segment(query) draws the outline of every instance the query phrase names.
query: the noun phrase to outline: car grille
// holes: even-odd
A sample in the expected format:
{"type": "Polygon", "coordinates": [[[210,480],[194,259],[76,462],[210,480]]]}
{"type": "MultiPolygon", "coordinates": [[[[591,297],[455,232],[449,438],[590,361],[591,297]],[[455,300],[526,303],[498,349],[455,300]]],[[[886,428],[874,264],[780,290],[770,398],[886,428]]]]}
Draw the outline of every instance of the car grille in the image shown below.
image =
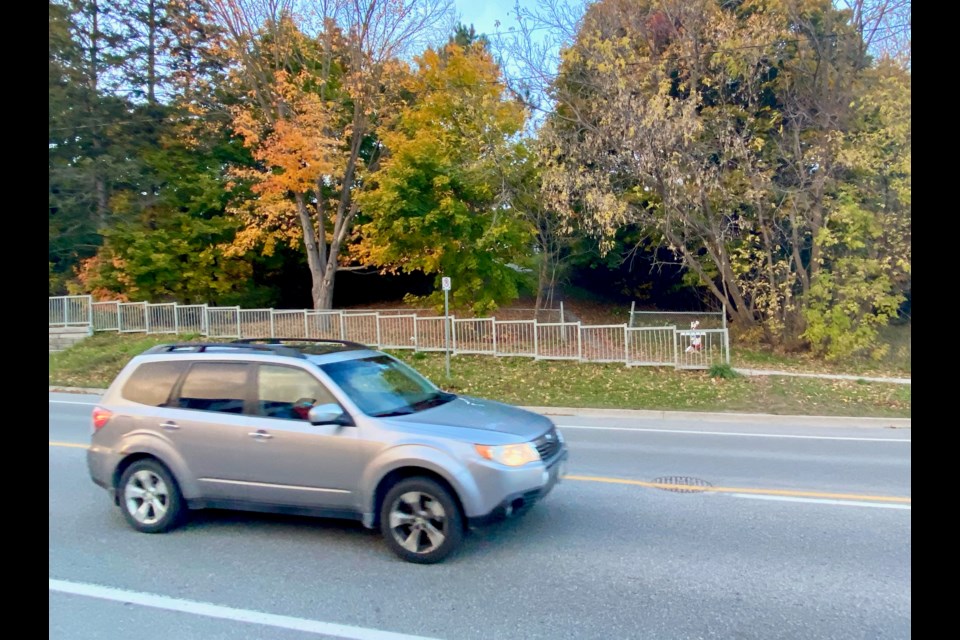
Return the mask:
{"type": "Polygon", "coordinates": [[[549,432],[538,438],[533,443],[537,450],[542,460],[546,460],[552,457],[559,451],[561,444],[557,433],[556,428],[551,428],[549,432]]]}

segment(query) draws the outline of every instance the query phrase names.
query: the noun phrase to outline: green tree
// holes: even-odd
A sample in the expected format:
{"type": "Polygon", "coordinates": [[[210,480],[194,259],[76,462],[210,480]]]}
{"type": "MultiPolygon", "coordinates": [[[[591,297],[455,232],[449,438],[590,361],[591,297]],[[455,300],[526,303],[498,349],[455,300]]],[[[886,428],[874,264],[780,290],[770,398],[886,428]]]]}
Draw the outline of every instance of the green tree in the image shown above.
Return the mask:
{"type": "Polygon", "coordinates": [[[885,353],[886,346],[876,343],[877,329],[895,317],[910,285],[911,261],[911,122],[911,85],[909,73],[889,60],[885,60],[862,76],[855,108],[858,121],[856,128],[843,138],[838,160],[846,171],[845,180],[829,198],[827,217],[819,238],[823,265],[811,285],[810,295],[803,311],[807,325],[804,335],[819,352],[834,360],[862,351],[880,359],[885,353]]]}
{"type": "MultiPolygon", "coordinates": [[[[355,253],[362,262],[390,271],[421,272],[454,278],[453,302],[456,306],[469,307],[478,315],[518,296],[519,266],[528,262],[524,257],[532,243],[532,226],[514,211],[502,178],[504,168],[510,170],[520,162],[512,141],[524,124],[523,106],[505,96],[499,68],[481,42],[465,47],[452,42],[439,51],[429,49],[417,59],[418,68],[410,88],[412,103],[401,111],[390,131],[381,134],[389,154],[370,189],[358,199],[368,221],[360,227],[361,244],[355,253]]],[[[441,293],[429,295],[428,302],[439,304],[441,293]]]]}
{"type": "MultiPolygon", "coordinates": [[[[602,249],[611,249],[618,231],[639,224],[657,246],[668,250],[702,289],[726,307],[740,327],[761,326],[770,341],[793,343],[803,334],[816,281],[826,286],[821,270],[839,268],[842,249],[867,241],[863,237],[834,242],[836,233],[869,234],[875,226],[832,218],[835,209],[845,208],[866,174],[852,170],[844,155],[845,140],[856,140],[865,121],[854,109],[872,67],[858,29],[850,23],[851,13],[839,11],[825,0],[721,2],[717,0],[666,0],[639,4],[604,0],[590,6],[574,45],[565,51],[560,74],[552,90],[558,104],[541,131],[545,197],[571,221],[598,238],[602,249]]],[[[893,263],[905,257],[902,253],[888,256],[893,263]]]]}
{"type": "Polygon", "coordinates": [[[126,121],[118,122],[113,148],[122,151],[127,161],[123,171],[111,175],[107,222],[96,227],[97,255],[82,260],[76,281],[67,284],[72,291],[92,293],[99,297],[131,300],[266,304],[277,295],[257,284],[257,274],[274,261],[251,252],[239,254],[230,251],[239,227],[237,219],[225,217],[230,198],[250,199],[250,191],[242,184],[228,192],[227,167],[253,164],[253,159],[229,127],[228,108],[234,98],[217,88],[222,85],[224,60],[219,56],[219,35],[203,0],[173,0],[161,3],[146,0],[125,6],[122,13],[111,12],[112,19],[126,29],[129,37],[122,42],[127,54],[122,57],[126,89],[104,87],[99,94],[116,102],[118,93],[125,94],[126,121]]]}
{"type": "Polygon", "coordinates": [[[232,209],[245,224],[235,243],[241,253],[260,243],[269,251],[280,241],[303,247],[311,273],[313,306],[318,309],[331,308],[337,271],[347,267],[344,253],[359,211],[357,197],[370,183],[369,177],[377,170],[382,148],[376,132],[397,106],[396,86],[405,71],[400,57],[434,31],[450,12],[450,0],[373,0],[363,3],[340,0],[302,7],[303,13],[296,12],[297,2],[212,0],[217,18],[227,33],[234,83],[243,99],[234,111],[234,125],[258,164],[238,174],[251,183],[255,198],[232,209]],[[319,17],[318,34],[306,33],[303,14],[319,17]]]}
{"type": "Polygon", "coordinates": [[[113,223],[109,205],[115,185],[127,171],[132,159],[126,149],[123,128],[128,116],[128,104],[111,92],[122,61],[122,34],[118,33],[110,19],[112,9],[100,0],[77,0],[62,2],[50,0],[49,9],[49,258],[57,278],[59,291],[79,261],[94,254],[100,243],[99,232],[113,223]]]}

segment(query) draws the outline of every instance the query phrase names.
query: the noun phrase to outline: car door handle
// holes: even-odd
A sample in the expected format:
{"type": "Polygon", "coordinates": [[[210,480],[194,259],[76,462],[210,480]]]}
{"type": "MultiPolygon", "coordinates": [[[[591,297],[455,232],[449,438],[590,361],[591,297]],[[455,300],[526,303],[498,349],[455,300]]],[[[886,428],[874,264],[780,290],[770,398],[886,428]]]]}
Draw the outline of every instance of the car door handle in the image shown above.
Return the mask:
{"type": "Polygon", "coordinates": [[[163,429],[169,431],[179,430],[180,426],[175,423],[176,422],[168,421],[160,424],[159,426],[163,429]]]}
{"type": "Polygon", "coordinates": [[[273,435],[267,432],[263,431],[255,431],[257,432],[252,432],[248,434],[251,437],[258,440],[265,440],[272,439],[273,435]]]}

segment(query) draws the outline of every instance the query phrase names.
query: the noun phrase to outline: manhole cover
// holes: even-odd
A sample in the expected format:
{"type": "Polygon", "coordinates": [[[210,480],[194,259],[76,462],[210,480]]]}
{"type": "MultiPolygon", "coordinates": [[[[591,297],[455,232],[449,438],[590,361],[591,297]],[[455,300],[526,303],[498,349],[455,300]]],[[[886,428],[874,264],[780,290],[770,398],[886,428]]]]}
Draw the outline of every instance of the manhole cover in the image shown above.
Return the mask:
{"type": "Polygon", "coordinates": [[[657,478],[652,481],[653,484],[658,485],[656,488],[668,491],[680,493],[697,493],[705,491],[705,488],[712,487],[712,484],[704,480],[692,477],[684,476],[670,476],[657,478]]]}

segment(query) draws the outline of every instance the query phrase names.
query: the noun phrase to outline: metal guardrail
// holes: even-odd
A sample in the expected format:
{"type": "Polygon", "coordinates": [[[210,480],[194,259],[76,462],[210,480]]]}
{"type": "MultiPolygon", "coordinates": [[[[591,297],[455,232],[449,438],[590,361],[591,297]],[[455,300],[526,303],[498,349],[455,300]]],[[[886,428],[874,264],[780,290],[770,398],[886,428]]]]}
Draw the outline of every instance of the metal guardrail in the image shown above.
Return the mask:
{"type": "Polygon", "coordinates": [[[444,351],[446,322],[451,325],[452,354],[477,354],[588,362],[621,362],[628,366],[668,366],[680,369],[699,369],[730,362],[729,332],[726,328],[695,328],[678,330],[676,326],[584,325],[579,322],[541,322],[535,319],[462,318],[376,311],[244,309],[237,307],[212,307],[198,304],[94,302],[90,296],[62,296],[49,298],[49,327],[82,326],[98,331],[155,334],[194,334],[217,338],[322,338],[354,341],[385,349],[412,349],[416,351],[444,351]]]}
{"type": "Polygon", "coordinates": [[[677,311],[673,312],[659,311],[637,310],[635,300],[631,305],[628,324],[629,328],[652,327],[687,326],[692,322],[696,321],[701,329],[727,329],[727,320],[726,307],[721,311],[677,311]]]}

